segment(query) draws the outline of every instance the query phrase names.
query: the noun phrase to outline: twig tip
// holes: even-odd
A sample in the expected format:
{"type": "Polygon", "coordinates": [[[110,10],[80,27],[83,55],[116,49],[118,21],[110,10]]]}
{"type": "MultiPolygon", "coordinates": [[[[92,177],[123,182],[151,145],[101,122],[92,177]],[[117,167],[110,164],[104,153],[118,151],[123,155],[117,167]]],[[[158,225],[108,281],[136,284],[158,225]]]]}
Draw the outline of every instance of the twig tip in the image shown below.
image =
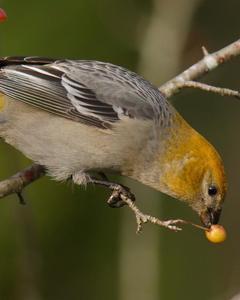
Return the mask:
{"type": "Polygon", "coordinates": [[[202,50],[204,57],[208,55],[209,55],[209,53],[205,46],[202,46],[202,50]]]}

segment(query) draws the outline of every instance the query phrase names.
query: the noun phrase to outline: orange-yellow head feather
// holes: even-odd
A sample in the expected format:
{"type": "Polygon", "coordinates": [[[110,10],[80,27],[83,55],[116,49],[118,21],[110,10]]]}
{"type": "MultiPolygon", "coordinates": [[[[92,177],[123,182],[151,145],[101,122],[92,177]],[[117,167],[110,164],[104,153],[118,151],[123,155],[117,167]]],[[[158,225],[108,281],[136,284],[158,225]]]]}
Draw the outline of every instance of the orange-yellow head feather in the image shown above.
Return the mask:
{"type": "Polygon", "coordinates": [[[162,170],[162,174],[160,177],[160,184],[162,191],[172,196],[185,201],[199,214],[203,223],[207,226],[217,223],[219,218],[226,190],[226,181],[224,169],[222,161],[219,155],[213,146],[197,132],[186,123],[181,116],[177,114],[175,125],[169,132],[169,137],[164,145],[163,152],[161,151],[159,159],[162,170]]]}

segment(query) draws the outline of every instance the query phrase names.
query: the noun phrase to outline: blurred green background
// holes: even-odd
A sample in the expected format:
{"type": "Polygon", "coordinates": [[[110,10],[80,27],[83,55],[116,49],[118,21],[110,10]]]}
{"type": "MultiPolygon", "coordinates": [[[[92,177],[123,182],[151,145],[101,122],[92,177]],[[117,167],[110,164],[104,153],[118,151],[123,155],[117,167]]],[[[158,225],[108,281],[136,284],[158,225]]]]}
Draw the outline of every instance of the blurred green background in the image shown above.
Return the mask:
{"type": "MultiPolygon", "coordinates": [[[[240,148],[239,136],[240,120],[240,104],[237,100],[188,89],[173,98],[174,104],[190,124],[199,131],[215,145],[223,157],[228,177],[229,189],[221,222],[228,229],[228,240],[222,245],[213,245],[206,240],[202,232],[188,226],[178,234],[148,224],[142,235],[135,235],[135,218],[126,207],[121,209],[110,209],[106,203],[108,192],[98,187],[81,188],[64,183],[57,183],[49,178],[40,179],[25,190],[27,206],[19,206],[16,195],[2,199],[0,205],[0,300],[51,300],[55,299],[118,300],[174,300],[178,299],[193,300],[228,300],[240,291],[240,148]]],[[[158,86],[202,57],[201,46],[205,45],[212,52],[239,38],[239,20],[240,2],[236,0],[154,0],[70,0],[66,1],[58,0],[9,0],[0,2],[8,15],[8,21],[0,25],[0,55],[37,55],[61,58],[95,59],[112,62],[139,72],[158,86]]],[[[131,187],[142,210],[163,218],[184,218],[199,223],[197,216],[185,205],[137,183],[121,178],[114,178],[131,187]]],[[[239,89],[240,60],[236,59],[203,78],[205,82],[231,88],[239,89]]],[[[0,179],[6,178],[30,163],[25,157],[0,140],[0,179]]]]}

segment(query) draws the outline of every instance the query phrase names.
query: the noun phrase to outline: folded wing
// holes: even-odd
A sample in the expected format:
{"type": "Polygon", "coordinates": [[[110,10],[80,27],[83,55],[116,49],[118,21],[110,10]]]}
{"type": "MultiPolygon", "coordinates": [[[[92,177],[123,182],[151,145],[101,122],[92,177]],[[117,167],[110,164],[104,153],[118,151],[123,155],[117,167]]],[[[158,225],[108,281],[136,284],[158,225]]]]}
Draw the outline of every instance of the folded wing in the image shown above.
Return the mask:
{"type": "Polygon", "coordinates": [[[75,61],[69,60],[55,61],[48,59],[33,57],[31,58],[16,58],[0,59],[0,91],[15,99],[66,118],[92,126],[96,126],[100,128],[110,128],[112,124],[119,121],[124,118],[151,119],[158,119],[167,108],[167,102],[158,90],[137,74],[120,67],[107,63],[92,61],[75,61]]]}

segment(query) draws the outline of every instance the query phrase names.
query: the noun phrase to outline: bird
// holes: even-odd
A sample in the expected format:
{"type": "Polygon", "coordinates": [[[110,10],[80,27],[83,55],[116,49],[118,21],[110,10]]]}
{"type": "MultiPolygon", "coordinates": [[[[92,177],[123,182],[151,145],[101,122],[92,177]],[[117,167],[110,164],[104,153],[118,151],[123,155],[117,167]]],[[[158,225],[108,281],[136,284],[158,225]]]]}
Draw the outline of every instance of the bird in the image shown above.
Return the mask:
{"type": "Polygon", "coordinates": [[[208,227],[219,222],[227,187],[226,178],[222,159],[215,148],[199,133],[188,124],[158,88],[138,74],[123,67],[111,63],[89,60],[54,59],[35,56],[27,57],[0,57],[0,137],[36,163],[44,167],[48,175],[59,181],[71,179],[77,185],[100,184],[114,191],[108,201],[111,207],[120,207],[124,204],[121,200],[121,194],[126,194],[133,202],[135,198],[129,188],[118,183],[109,181],[105,173],[116,173],[130,178],[188,204],[197,214],[204,225],[208,227]]]}

